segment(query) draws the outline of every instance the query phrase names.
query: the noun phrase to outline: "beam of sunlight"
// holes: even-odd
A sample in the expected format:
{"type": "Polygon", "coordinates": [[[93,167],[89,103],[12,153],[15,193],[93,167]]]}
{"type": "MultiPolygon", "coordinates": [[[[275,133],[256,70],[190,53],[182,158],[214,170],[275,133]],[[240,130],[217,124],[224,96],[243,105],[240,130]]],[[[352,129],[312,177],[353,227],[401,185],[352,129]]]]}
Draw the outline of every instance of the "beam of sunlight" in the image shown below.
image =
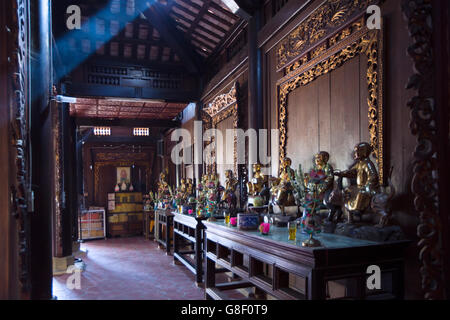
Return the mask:
{"type": "MultiPolygon", "coordinates": [[[[81,30],[70,30],[63,36],[57,39],[53,45],[53,53],[59,52],[61,67],[54,70],[54,83],[58,83],[62,78],[69,74],[97,51],[97,47],[96,43],[100,41],[102,47],[111,40],[124,29],[127,23],[135,20],[143,12],[157,0],[150,0],[146,1],[140,0],[135,1],[135,7],[134,14],[130,14],[121,10],[119,13],[112,13],[111,8],[112,0],[94,16],[89,17],[87,21],[82,25],[81,30]],[[105,31],[103,35],[97,35],[94,29],[87,33],[82,30],[89,26],[96,26],[96,19],[100,19],[107,23],[113,20],[119,21],[120,27],[115,35],[105,31]],[[90,42],[90,48],[85,52],[73,50],[71,46],[71,42],[75,41],[80,44],[83,39],[88,39],[90,42]]],[[[78,45],[77,47],[82,47],[82,45],[78,45]]]]}

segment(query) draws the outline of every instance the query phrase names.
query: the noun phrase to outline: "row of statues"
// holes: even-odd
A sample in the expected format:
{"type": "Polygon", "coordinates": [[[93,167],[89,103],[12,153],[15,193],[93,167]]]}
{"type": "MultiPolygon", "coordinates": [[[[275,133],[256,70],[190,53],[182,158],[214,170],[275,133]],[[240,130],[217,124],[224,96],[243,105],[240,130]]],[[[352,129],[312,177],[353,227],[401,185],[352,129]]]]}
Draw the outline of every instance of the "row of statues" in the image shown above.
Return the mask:
{"type": "Polygon", "coordinates": [[[306,207],[314,205],[314,209],[329,209],[328,221],[339,220],[345,211],[348,223],[353,223],[355,215],[361,218],[365,214],[369,214],[368,221],[373,220],[374,216],[379,219],[378,226],[386,226],[390,217],[390,203],[396,191],[389,180],[390,192],[382,191],[379,182],[379,176],[375,165],[370,158],[372,151],[370,144],[364,142],[356,145],[353,150],[354,162],[347,170],[343,171],[334,170],[329,163],[330,156],[328,152],[322,151],[314,155],[313,166],[308,173],[303,173],[300,166],[298,171],[291,169],[292,162],[290,158],[283,159],[278,178],[267,179],[261,172],[261,167],[258,163],[253,166],[254,176],[247,186],[249,196],[264,196],[270,181],[270,201],[272,205],[280,206],[282,213],[289,207],[301,206],[306,207]],[[342,178],[350,179],[350,185],[343,189],[342,178]],[[335,177],[338,177],[337,182],[335,185],[335,177]]]}
{"type": "MultiPolygon", "coordinates": [[[[358,143],[353,150],[354,162],[348,169],[343,171],[336,170],[329,164],[330,156],[328,152],[322,151],[314,155],[312,168],[308,172],[303,173],[300,165],[298,170],[291,169],[292,161],[287,157],[282,160],[279,177],[267,177],[263,174],[261,165],[257,163],[253,165],[253,176],[246,186],[250,205],[257,206],[271,205],[279,208],[282,214],[289,208],[304,208],[305,212],[314,212],[320,209],[328,210],[328,221],[339,220],[345,212],[348,223],[352,223],[357,215],[361,218],[365,214],[371,216],[369,220],[375,215],[380,216],[379,225],[383,226],[387,224],[390,214],[389,206],[395,192],[391,185],[391,193],[382,191],[379,184],[379,176],[375,165],[370,158],[372,147],[367,143],[358,143]],[[350,183],[347,187],[343,187],[343,178],[349,179],[350,183]]],[[[192,179],[181,179],[180,184],[174,196],[165,179],[167,174],[167,170],[161,173],[158,185],[158,199],[168,199],[171,195],[182,203],[194,196],[197,207],[203,208],[210,214],[220,206],[224,206],[232,212],[236,212],[237,200],[236,192],[239,181],[231,169],[225,172],[225,181],[224,186],[221,185],[217,174],[203,175],[197,186],[197,197],[195,198],[194,186],[192,179]]]]}

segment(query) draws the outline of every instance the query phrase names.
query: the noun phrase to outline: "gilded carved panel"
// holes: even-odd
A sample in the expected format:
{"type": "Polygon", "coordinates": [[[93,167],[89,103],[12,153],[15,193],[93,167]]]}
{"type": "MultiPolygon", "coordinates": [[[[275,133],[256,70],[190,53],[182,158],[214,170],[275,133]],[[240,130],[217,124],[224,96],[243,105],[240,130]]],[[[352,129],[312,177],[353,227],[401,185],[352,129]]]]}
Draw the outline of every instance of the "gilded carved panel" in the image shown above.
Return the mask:
{"type": "Polygon", "coordinates": [[[347,61],[361,54],[367,55],[368,61],[367,70],[368,110],[370,142],[374,150],[374,155],[377,160],[380,177],[380,182],[384,184],[384,160],[383,137],[383,42],[382,32],[376,30],[369,30],[360,20],[355,22],[348,28],[343,29],[339,34],[327,39],[328,48],[315,55],[309,55],[299,63],[290,67],[288,74],[277,82],[278,94],[278,107],[280,138],[280,162],[286,157],[287,136],[288,98],[289,93],[301,86],[305,86],[319,77],[340,67],[347,61]]]}
{"type": "Polygon", "coordinates": [[[339,29],[347,23],[364,14],[368,6],[378,3],[378,1],[372,0],[328,0],[317,9],[280,42],[277,48],[277,67],[279,72],[285,67],[292,63],[301,55],[314,47],[339,29]]]}

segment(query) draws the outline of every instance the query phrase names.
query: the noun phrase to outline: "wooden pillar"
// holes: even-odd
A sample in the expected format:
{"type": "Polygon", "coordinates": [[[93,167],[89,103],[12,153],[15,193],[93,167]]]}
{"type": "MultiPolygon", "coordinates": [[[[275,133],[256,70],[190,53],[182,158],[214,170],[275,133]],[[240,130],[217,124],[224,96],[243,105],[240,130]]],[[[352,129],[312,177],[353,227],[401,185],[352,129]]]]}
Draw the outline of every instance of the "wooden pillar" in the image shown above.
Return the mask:
{"type": "Polygon", "coordinates": [[[19,268],[17,241],[16,234],[16,222],[12,215],[10,201],[11,197],[10,186],[13,179],[10,169],[11,163],[10,124],[8,120],[11,118],[10,111],[10,104],[11,98],[14,94],[10,82],[12,77],[10,68],[16,68],[7,61],[13,50],[14,33],[19,27],[11,22],[13,9],[11,5],[13,1],[2,1],[0,4],[0,37],[0,134],[0,175],[3,181],[0,185],[0,300],[9,299],[19,299],[19,284],[17,271],[19,268]]]}
{"type": "MultiPolygon", "coordinates": [[[[196,138],[195,126],[194,129],[194,137],[195,141],[193,158],[194,162],[194,186],[197,186],[201,182],[201,178],[203,174],[203,141],[202,137],[203,133],[203,129],[201,126],[196,138]],[[201,162],[201,164],[196,164],[194,161],[201,162]],[[199,155],[197,159],[196,153],[199,155]]],[[[203,103],[200,102],[196,104],[196,112],[195,121],[202,121],[201,113],[203,108],[203,103]]]]}
{"type": "Polygon", "coordinates": [[[31,71],[32,91],[32,107],[31,116],[32,126],[31,130],[33,157],[33,173],[32,182],[36,187],[35,193],[36,201],[36,209],[31,219],[31,272],[32,290],[31,295],[32,299],[52,299],[52,213],[54,208],[53,193],[53,163],[54,151],[52,147],[52,120],[50,106],[51,80],[51,66],[50,62],[51,52],[50,30],[51,24],[50,1],[31,1],[31,7],[32,17],[31,21],[32,43],[32,49],[37,55],[32,61],[31,71]]]}
{"type": "Polygon", "coordinates": [[[450,154],[449,128],[450,90],[450,68],[449,64],[450,56],[450,30],[449,32],[450,6],[449,1],[445,1],[433,0],[433,24],[435,27],[433,31],[433,44],[435,56],[434,72],[435,76],[434,83],[437,110],[436,115],[438,132],[437,145],[438,172],[439,200],[439,213],[442,224],[442,232],[443,266],[444,290],[443,299],[450,299],[450,236],[448,231],[450,226],[450,201],[448,196],[450,188],[450,172],[449,168],[450,154]]]}
{"type": "Polygon", "coordinates": [[[61,112],[61,144],[62,164],[61,177],[62,181],[61,208],[62,253],[62,256],[68,256],[72,255],[73,229],[73,217],[77,215],[77,210],[75,198],[76,194],[75,185],[76,185],[74,172],[75,164],[75,145],[73,137],[75,133],[74,130],[73,119],[70,118],[69,111],[69,106],[66,102],[59,105],[61,112]]]}
{"type": "MultiPolygon", "coordinates": [[[[261,22],[260,11],[258,10],[250,19],[248,23],[248,68],[249,72],[248,85],[248,129],[253,129],[258,130],[263,128],[263,114],[262,91],[262,57],[261,50],[258,46],[257,39],[258,32],[260,29],[261,22]]],[[[258,161],[258,154],[255,159],[248,158],[248,169],[249,179],[251,179],[253,173],[252,168],[252,164],[258,161]]],[[[259,142],[256,149],[259,154],[259,142]]],[[[259,138],[257,133],[257,142],[259,138]]]]}

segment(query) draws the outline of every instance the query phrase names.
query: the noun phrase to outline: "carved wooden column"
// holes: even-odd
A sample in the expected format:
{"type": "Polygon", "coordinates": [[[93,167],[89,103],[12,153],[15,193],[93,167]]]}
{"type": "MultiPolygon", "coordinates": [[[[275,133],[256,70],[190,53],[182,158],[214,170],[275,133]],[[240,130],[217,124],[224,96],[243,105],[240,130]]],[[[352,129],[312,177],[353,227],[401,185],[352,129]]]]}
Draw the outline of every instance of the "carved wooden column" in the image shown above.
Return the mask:
{"type": "Polygon", "coordinates": [[[448,195],[448,164],[442,143],[447,144],[448,149],[448,105],[448,91],[442,89],[443,85],[448,85],[448,74],[445,67],[448,63],[436,49],[440,47],[445,50],[445,44],[439,42],[445,22],[440,19],[441,10],[448,15],[448,2],[425,0],[402,0],[402,7],[412,41],[408,49],[408,53],[413,60],[415,73],[410,77],[407,88],[415,90],[416,95],[408,102],[408,106],[411,110],[411,119],[410,126],[412,134],[417,137],[417,144],[414,154],[414,168],[411,188],[415,197],[414,202],[416,210],[419,215],[419,224],[417,230],[420,252],[419,258],[421,266],[422,287],[425,299],[445,299],[445,277],[449,275],[445,268],[449,258],[445,254],[447,236],[443,233],[444,227],[448,225],[448,210],[442,211],[446,204],[445,199],[448,195]],[[447,83],[438,83],[437,78],[447,78],[447,83]],[[447,97],[444,97],[443,92],[447,92],[447,97]],[[446,77],[441,76],[447,73],[446,77]]]}
{"type": "Polygon", "coordinates": [[[29,20],[28,1],[20,1],[13,0],[0,2],[0,23],[2,27],[0,31],[0,125],[0,174],[3,182],[0,187],[0,299],[25,299],[29,298],[31,288],[30,269],[30,212],[32,208],[30,204],[30,161],[28,123],[30,85],[28,79],[29,71],[29,20]]]}

